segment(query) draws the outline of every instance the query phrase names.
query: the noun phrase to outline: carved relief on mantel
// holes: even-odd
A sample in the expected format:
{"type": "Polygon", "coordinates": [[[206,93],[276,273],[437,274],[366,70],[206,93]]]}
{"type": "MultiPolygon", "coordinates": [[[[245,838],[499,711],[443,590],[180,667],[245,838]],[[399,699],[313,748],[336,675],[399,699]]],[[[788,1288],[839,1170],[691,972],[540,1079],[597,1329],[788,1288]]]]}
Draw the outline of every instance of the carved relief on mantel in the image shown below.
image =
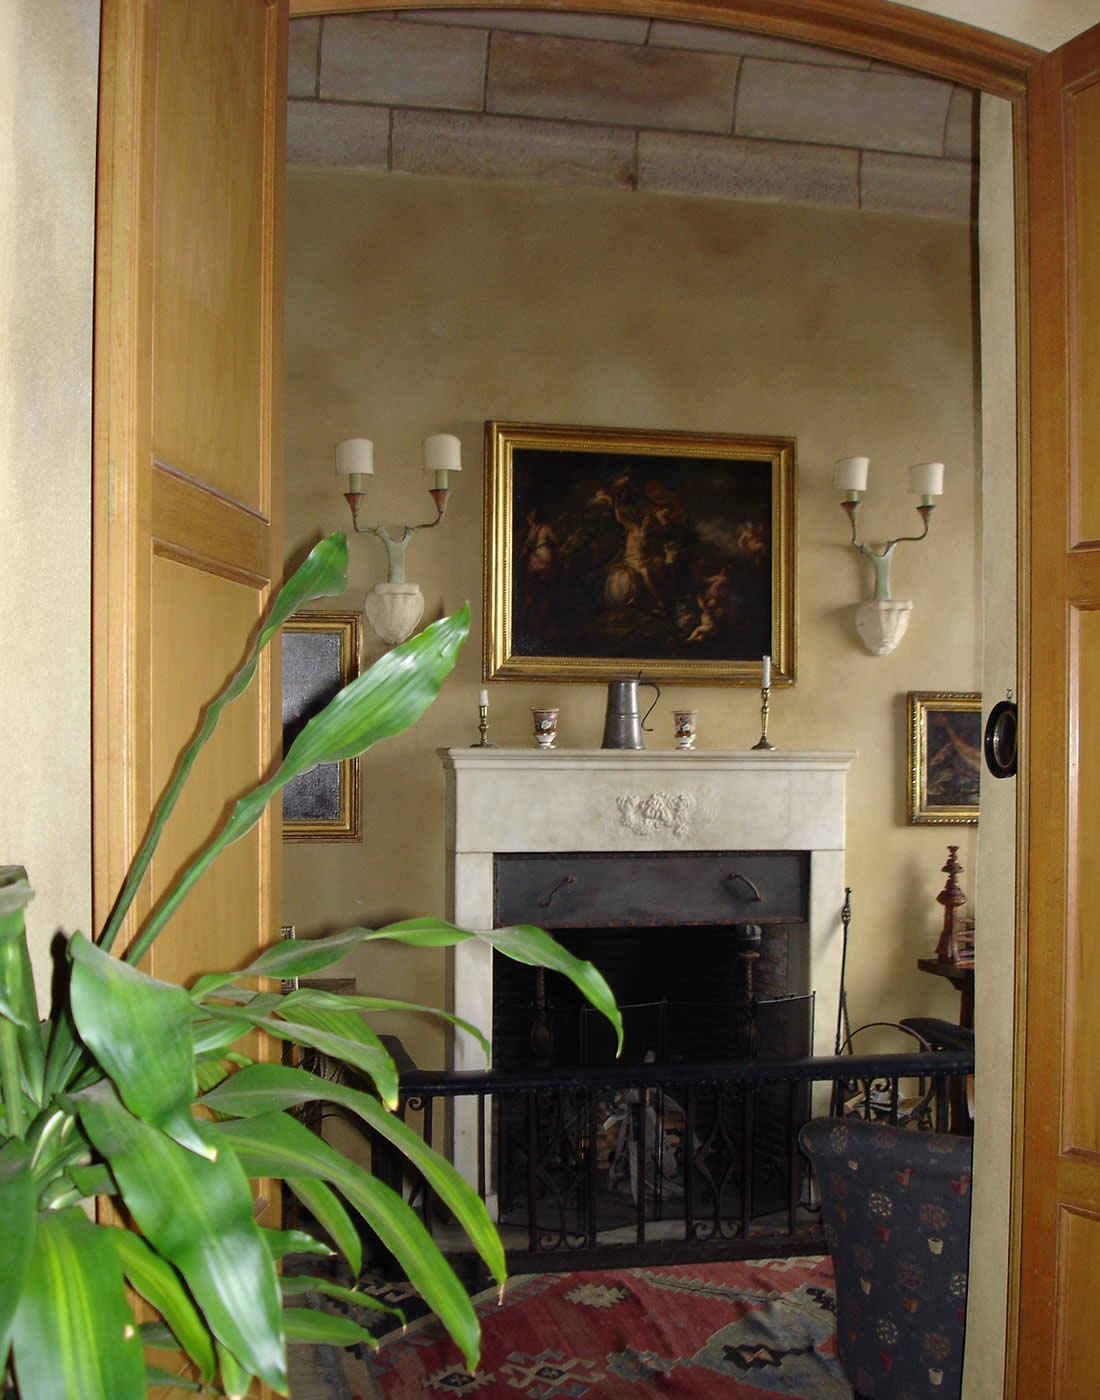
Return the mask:
{"type": "Polygon", "coordinates": [[[620,795],[616,800],[622,823],[633,834],[643,837],[669,833],[678,838],[690,838],[696,835],[699,829],[713,821],[714,809],[711,804],[701,804],[693,793],[656,791],[645,795],[634,793],[620,795]]]}

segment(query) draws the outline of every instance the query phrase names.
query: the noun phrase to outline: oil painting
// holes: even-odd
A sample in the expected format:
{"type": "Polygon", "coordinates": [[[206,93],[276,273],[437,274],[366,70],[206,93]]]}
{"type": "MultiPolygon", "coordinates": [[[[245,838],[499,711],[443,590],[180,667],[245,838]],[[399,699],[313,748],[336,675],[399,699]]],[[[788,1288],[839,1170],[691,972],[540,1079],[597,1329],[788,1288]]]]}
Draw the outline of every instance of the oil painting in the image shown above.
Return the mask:
{"type": "Polygon", "coordinates": [[[791,684],[795,674],[795,445],[792,439],[493,423],[487,424],[485,677],[492,679],[551,677],[584,680],[636,673],[661,681],[760,682],[762,656],[772,656],[772,684],[791,684]]]}
{"type": "Polygon", "coordinates": [[[908,696],[908,755],[907,774],[909,823],[972,824],[978,821],[982,743],[981,720],[981,695],[973,692],[910,692],[908,696]]]}

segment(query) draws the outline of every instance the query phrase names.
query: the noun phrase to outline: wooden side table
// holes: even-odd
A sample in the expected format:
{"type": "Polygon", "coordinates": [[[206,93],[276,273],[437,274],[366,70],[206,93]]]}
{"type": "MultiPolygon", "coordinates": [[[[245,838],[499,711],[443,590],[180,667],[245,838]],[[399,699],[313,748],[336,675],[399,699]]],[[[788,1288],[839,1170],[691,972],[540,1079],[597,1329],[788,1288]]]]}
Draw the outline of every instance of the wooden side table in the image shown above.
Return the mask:
{"type": "MultiPolygon", "coordinates": [[[[918,959],[918,968],[923,972],[947,979],[960,994],[959,1027],[972,1030],[974,1026],[974,967],[961,967],[932,957],[918,959]]],[[[950,1081],[950,1121],[952,1132],[970,1134],[973,1130],[973,1113],[966,1079],[955,1078],[950,1081]]]]}
{"type": "Polygon", "coordinates": [[[917,964],[919,969],[926,973],[946,978],[960,993],[960,1009],[958,1025],[972,1029],[974,1025],[974,967],[959,967],[952,963],[942,962],[936,957],[918,959],[917,964]]]}

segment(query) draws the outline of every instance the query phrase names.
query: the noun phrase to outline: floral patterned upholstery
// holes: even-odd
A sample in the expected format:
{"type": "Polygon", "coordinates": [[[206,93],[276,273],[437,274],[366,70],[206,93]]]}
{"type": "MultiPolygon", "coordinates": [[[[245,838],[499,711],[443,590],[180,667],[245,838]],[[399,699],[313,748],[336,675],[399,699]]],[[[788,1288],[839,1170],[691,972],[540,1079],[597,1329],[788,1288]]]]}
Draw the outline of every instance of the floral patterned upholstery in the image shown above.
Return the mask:
{"type": "Polygon", "coordinates": [[[824,1230],[836,1276],[837,1340],[840,1363],[857,1395],[875,1400],[956,1400],[961,1393],[968,1270],[972,1139],[849,1119],[827,1118],[809,1121],[800,1132],[800,1145],[814,1164],[821,1198],[824,1230]]]}

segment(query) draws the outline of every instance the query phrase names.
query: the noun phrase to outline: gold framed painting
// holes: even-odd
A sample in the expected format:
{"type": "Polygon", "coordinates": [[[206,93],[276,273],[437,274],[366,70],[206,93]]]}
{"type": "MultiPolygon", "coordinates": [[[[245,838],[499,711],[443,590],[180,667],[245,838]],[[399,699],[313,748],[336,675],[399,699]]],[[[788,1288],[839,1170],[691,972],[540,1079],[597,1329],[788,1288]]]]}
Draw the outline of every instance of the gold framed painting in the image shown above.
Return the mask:
{"type": "Polygon", "coordinates": [[[971,824],[978,823],[980,772],[982,745],[980,692],[909,692],[907,761],[908,823],[971,824]]]}
{"type": "MultiPolygon", "coordinates": [[[[282,628],[282,712],[283,752],[288,749],[301,728],[344,686],[359,674],[361,636],[360,615],[352,612],[306,612],[289,619],[282,628]]],[[[288,782],[282,793],[282,830],[284,842],[359,840],[360,832],[359,760],[357,756],[334,763],[324,763],[288,782]]]]}
{"type": "Polygon", "coordinates": [[[763,656],[772,657],[772,685],[793,685],[796,674],[796,441],[784,438],[545,425],[492,421],[486,424],[484,677],[493,680],[550,678],[583,681],[637,674],[656,681],[760,684],[763,656]]]}

